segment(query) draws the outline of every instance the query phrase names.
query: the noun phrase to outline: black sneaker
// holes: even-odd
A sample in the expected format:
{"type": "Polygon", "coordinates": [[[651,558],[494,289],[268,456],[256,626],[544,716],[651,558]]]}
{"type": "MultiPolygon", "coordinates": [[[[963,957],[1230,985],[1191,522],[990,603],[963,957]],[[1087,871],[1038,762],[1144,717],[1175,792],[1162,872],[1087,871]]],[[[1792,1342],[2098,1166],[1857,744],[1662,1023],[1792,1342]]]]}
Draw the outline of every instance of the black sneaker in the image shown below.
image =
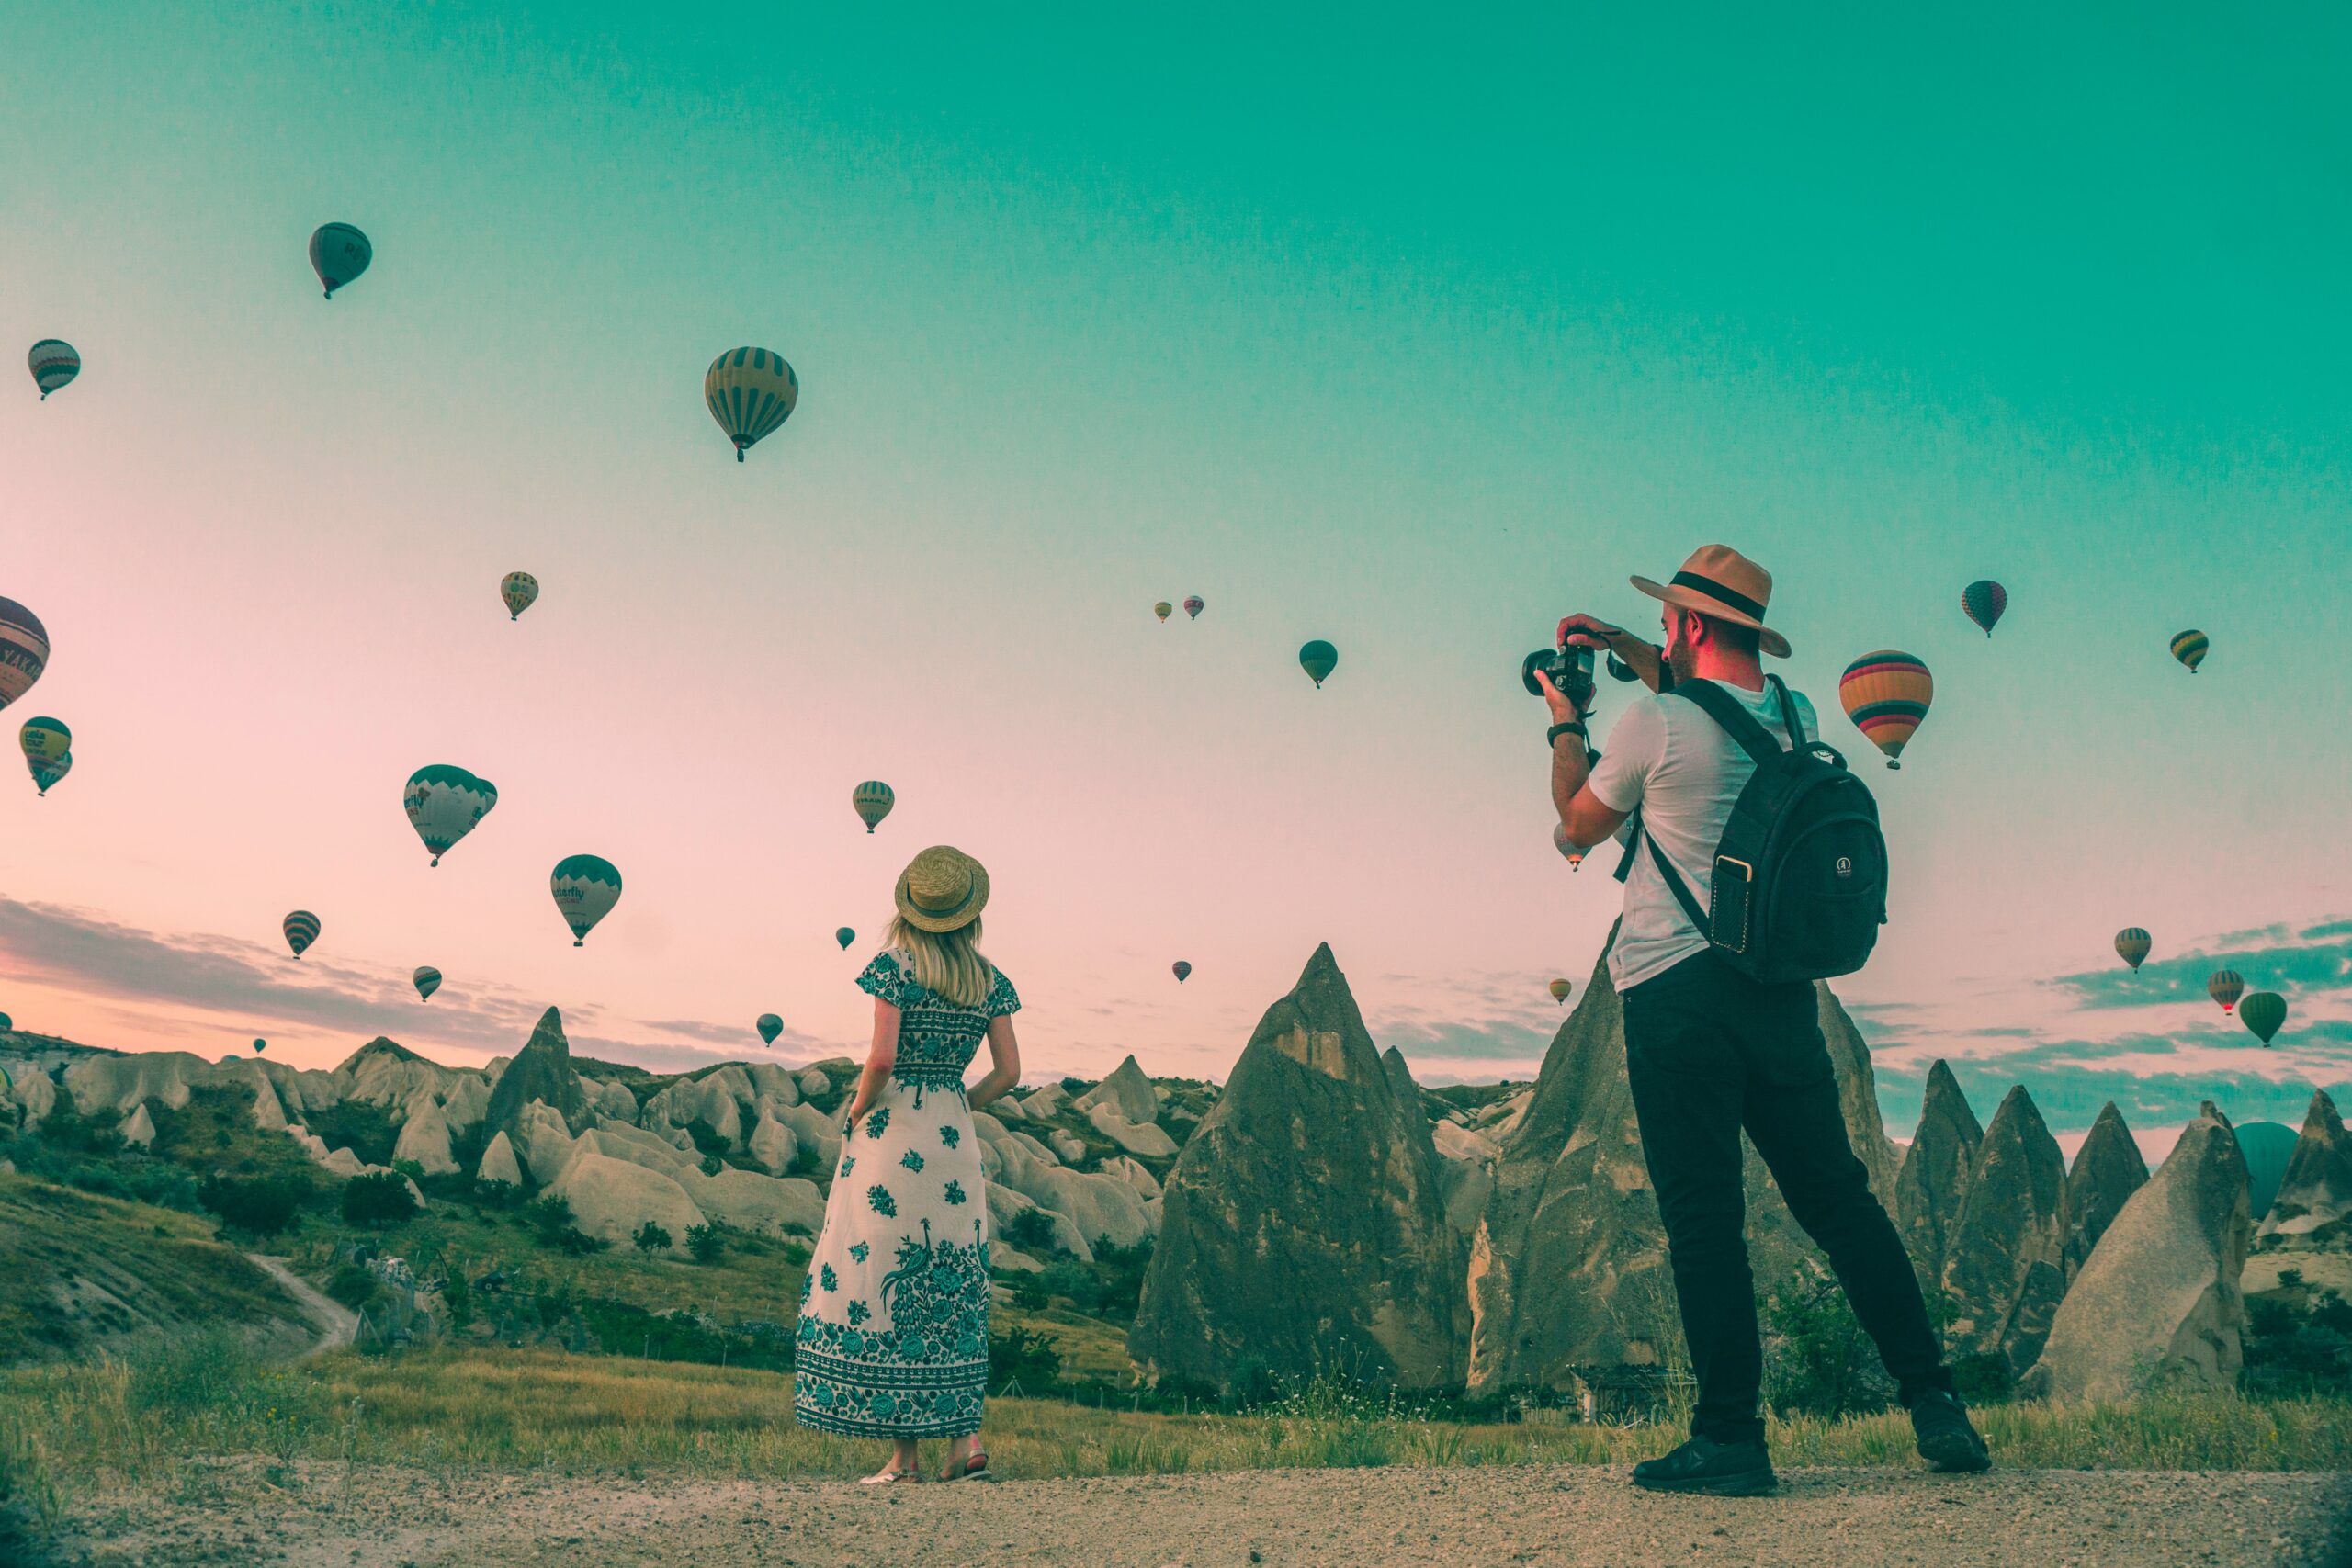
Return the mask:
{"type": "Polygon", "coordinates": [[[1955,1394],[1937,1389],[1922,1396],[1909,1409],[1918,1451],[1938,1472],[1978,1472],[1989,1469],[1991,1462],[1987,1445],[1970,1422],[1964,1404],[1955,1394]]]}
{"type": "Polygon", "coordinates": [[[1704,1437],[1694,1437],[1663,1457],[1636,1463],[1633,1472],[1634,1484],[1647,1490],[1736,1496],[1758,1495],[1774,1492],[1777,1483],[1764,1441],[1756,1438],[1724,1444],[1704,1437]]]}

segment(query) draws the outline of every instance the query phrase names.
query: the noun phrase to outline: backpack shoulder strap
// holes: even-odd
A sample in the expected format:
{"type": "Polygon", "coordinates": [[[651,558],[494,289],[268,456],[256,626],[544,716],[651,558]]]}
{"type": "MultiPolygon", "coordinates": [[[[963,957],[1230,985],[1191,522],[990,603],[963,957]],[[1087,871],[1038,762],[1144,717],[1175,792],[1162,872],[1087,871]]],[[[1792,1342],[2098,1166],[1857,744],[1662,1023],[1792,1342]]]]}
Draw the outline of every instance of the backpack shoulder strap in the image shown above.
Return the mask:
{"type": "Polygon", "coordinates": [[[1642,822],[1640,807],[1636,807],[1630,820],[1632,829],[1614,875],[1621,884],[1626,881],[1642,849],[1646,845],[1666,886],[1702,939],[1713,941],[1709,915],[1699,908],[1696,898],[1642,822]]]}
{"type": "Polygon", "coordinates": [[[1792,697],[1779,675],[1767,676],[1769,684],[1777,697],[1785,730],[1790,739],[1792,750],[1802,750],[1808,742],[1792,697]]]}
{"type": "MultiPolygon", "coordinates": [[[[1713,681],[1702,680],[1679,683],[1670,694],[1692,702],[1722,727],[1759,767],[1784,751],[1756,719],[1713,681]]],[[[1784,715],[1792,712],[1783,686],[1781,691],[1784,715]]]]}

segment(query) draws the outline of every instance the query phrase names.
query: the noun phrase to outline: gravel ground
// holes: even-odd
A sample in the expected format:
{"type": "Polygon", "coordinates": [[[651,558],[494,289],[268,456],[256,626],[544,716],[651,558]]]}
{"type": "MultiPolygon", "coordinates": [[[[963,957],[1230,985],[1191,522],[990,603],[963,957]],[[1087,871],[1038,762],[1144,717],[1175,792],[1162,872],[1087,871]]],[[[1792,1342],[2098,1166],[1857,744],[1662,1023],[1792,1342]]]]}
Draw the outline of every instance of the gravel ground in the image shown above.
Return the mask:
{"type": "Polygon", "coordinates": [[[1958,1479],[1886,1471],[1788,1471],[1776,1498],[1729,1500],[1652,1496],[1631,1490],[1623,1470],[1577,1467],[1293,1472],[865,1488],[844,1483],[445,1477],[420,1472],[313,1466],[272,1485],[254,1469],[184,1475],[174,1497],[88,1499],[54,1551],[61,1564],[130,1565],[287,1563],[305,1568],[490,1568],[493,1565],[792,1565],[797,1568],[957,1568],[979,1564],[1082,1565],[1086,1568],[1466,1568],[1486,1564],[1627,1565],[1695,1562],[1818,1568],[1965,1565],[2352,1564],[2352,1475],[2013,1471],[1958,1479]]]}

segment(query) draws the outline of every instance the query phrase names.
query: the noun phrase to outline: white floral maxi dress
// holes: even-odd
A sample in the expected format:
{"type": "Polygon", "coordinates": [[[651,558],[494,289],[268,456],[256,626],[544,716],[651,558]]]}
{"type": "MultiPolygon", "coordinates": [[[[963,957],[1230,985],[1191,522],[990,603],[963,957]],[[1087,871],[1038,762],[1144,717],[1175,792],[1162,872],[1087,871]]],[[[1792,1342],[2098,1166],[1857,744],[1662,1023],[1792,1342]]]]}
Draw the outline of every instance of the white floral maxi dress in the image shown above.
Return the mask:
{"type": "Polygon", "coordinates": [[[801,1425],[837,1434],[892,1438],[964,1436],[979,1428],[988,1369],[989,1238],[980,1156],[962,1080],[993,1018],[1015,1012],[1021,1004],[1011,983],[998,972],[979,1009],[949,1003],[914,983],[910,956],[888,950],[874,958],[856,983],[902,1011],[895,1065],[880,1097],[844,1141],[804,1291],[796,1336],[796,1415],[801,1425]]]}

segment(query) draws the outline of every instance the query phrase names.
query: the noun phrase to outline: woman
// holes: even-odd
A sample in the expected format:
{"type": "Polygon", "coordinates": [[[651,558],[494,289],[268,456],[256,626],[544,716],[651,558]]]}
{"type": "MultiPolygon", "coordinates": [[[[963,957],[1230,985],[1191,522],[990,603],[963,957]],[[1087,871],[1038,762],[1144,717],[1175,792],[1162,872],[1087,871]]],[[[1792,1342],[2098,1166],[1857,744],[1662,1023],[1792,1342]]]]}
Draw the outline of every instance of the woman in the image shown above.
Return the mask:
{"type": "Polygon", "coordinates": [[[857,980],[875,998],[873,1043],[848,1114],[823,1228],[810,1262],[796,1337],[796,1411],[801,1424],[831,1433],[891,1438],[893,1458],[865,1484],[918,1482],[918,1438],[945,1436],[950,1448],[942,1481],[986,1475],[987,1459],[977,1444],[988,1368],[989,1251],[986,1195],[970,1111],[998,1099],[1018,1081],[1020,1068],[1011,1014],[1021,1006],[1012,984],[979,953],[980,914],[990,891],[986,869],[954,847],[935,846],[919,853],[898,880],[888,943],[857,980]],[[962,1078],[984,1035],[991,1047],[992,1069],[967,1091],[962,1078]]]}

